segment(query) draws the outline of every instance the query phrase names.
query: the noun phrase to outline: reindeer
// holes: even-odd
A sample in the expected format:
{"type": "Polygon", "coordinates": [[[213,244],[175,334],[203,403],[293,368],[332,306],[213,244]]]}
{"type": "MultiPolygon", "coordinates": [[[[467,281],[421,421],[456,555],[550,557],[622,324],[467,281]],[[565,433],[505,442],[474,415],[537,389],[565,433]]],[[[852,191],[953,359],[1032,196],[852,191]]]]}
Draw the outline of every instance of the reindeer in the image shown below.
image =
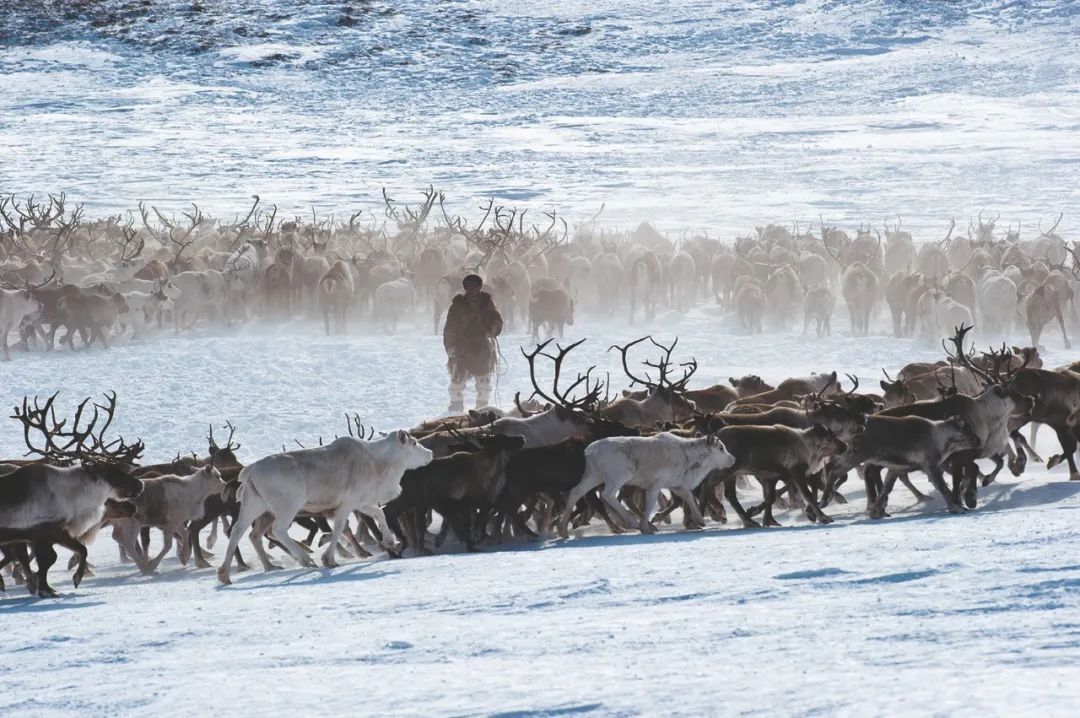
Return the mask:
{"type": "Polygon", "coordinates": [[[549,336],[556,334],[562,339],[565,326],[574,324],[575,300],[561,287],[536,289],[529,304],[529,315],[533,340],[537,342],[542,328],[547,328],[549,336]]]}
{"type": "Polygon", "coordinates": [[[391,533],[380,507],[401,494],[400,480],[404,471],[425,465],[433,459],[432,453],[404,431],[398,431],[370,441],[344,436],[324,446],[272,455],[245,467],[240,473],[240,486],[237,497],[241,505],[239,516],[229,535],[229,544],[217,576],[222,584],[229,584],[231,563],[243,531],[257,523],[252,532],[252,542],[268,570],[274,568],[261,546],[261,537],[268,532],[303,566],[315,565],[299,544],[288,535],[288,527],[302,510],[311,513],[332,513],[333,534],[322,560],[327,568],[337,565],[334,555],[349,516],[356,510],[375,518],[388,549],[391,533]]]}
{"type": "Polygon", "coordinates": [[[34,296],[35,291],[45,284],[31,286],[28,282],[23,289],[14,289],[0,288],[0,348],[4,361],[11,361],[8,345],[8,333],[13,329],[17,328],[26,317],[31,317],[42,310],[42,304],[34,296]]]}
{"type": "Polygon", "coordinates": [[[131,475],[131,465],[142,454],[144,447],[141,441],[128,445],[122,437],[108,443],[104,437],[112,422],[116,406],[116,394],[106,394],[106,404],[92,404],[92,414],[83,426],[89,397],[78,404],[72,423],[56,420],[54,405],[57,394],[52,394],[42,407],[35,396],[32,409],[26,398],[13,414],[24,426],[24,437],[29,451],[52,463],[29,463],[0,478],[0,544],[28,542],[33,545],[38,566],[37,578],[30,588],[40,596],[55,596],[57,592],[48,584],[47,573],[57,558],[52,546],[57,543],[73,550],[78,555],[78,569],[73,580],[77,588],[86,572],[86,543],[93,538],[102,523],[107,499],[123,500],[137,497],[142,490],[142,482],[131,475]],[[40,434],[45,444],[35,444],[31,439],[32,432],[40,434]]]}
{"type": "Polygon", "coordinates": [[[659,259],[653,251],[644,251],[630,266],[629,287],[630,297],[630,324],[634,323],[636,311],[638,304],[642,306],[645,320],[650,321],[655,318],[657,301],[657,295],[661,281],[661,268],[659,259]]]}
{"type": "MultiPolygon", "coordinates": [[[[839,251],[834,252],[826,242],[825,247],[829,254],[842,269],[841,290],[849,311],[853,334],[858,335],[866,335],[869,331],[870,314],[878,297],[878,277],[863,260],[845,261],[839,251]]],[[[862,254],[857,253],[854,244],[848,256],[865,256],[867,250],[862,250],[862,254]]],[[[829,232],[823,226],[822,232],[825,236],[829,232]]],[[[877,243],[880,250],[880,235],[877,243]]]]}
{"type": "Polygon", "coordinates": [[[318,283],[318,306],[323,316],[325,332],[329,336],[331,332],[330,325],[331,314],[334,318],[338,333],[347,333],[348,309],[353,300],[353,284],[352,275],[346,263],[338,260],[323,274],[318,283]]]}
{"type": "Polygon", "coordinates": [[[622,346],[614,345],[607,350],[619,349],[624,370],[632,385],[639,384],[647,388],[648,396],[641,400],[624,397],[599,412],[606,419],[628,426],[650,426],[659,421],[678,421],[689,417],[696,408],[694,404],[684,396],[687,384],[698,367],[694,359],[681,365],[684,369],[683,376],[674,382],[668,378],[671,365],[671,355],[678,342],[678,338],[669,346],[664,346],[650,336],[645,336],[622,346]],[[646,361],[645,365],[660,372],[657,381],[653,382],[646,373],[644,378],[634,375],[629,368],[627,357],[629,349],[647,340],[663,352],[663,357],[655,363],[646,361]]]}
{"type": "Polygon", "coordinates": [[[700,438],[682,438],[665,431],[651,437],[617,437],[598,440],[585,449],[585,468],[581,481],[571,489],[566,505],[558,521],[558,532],[563,539],[568,538],[568,527],[573,508],[585,493],[602,485],[601,498],[629,528],[636,522],[619,499],[619,490],[624,486],[636,486],[646,490],[644,511],[638,524],[641,533],[654,533],[656,529],[651,522],[661,490],[668,489],[688,506],[697,525],[704,526],[704,519],[691,492],[710,471],[724,469],[734,464],[734,459],[721,442],[712,436],[700,438]]]}
{"type": "Polygon", "coordinates": [[[74,352],[74,334],[77,330],[83,337],[85,350],[89,348],[95,340],[100,340],[105,349],[109,348],[108,338],[110,329],[122,314],[128,312],[130,308],[124,296],[118,292],[112,292],[105,296],[91,293],[80,297],[65,296],[61,298],[58,304],[58,311],[64,318],[63,322],[70,328],[66,340],[74,352]]]}
{"type": "MultiPolygon", "coordinates": [[[[976,505],[976,482],[980,472],[974,460],[988,457],[996,464],[993,472],[984,479],[984,485],[992,483],[1003,466],[1005,454],[1011,451],[1008,441],[1012,433],[1020,429],[1030,415],[1035,400],[1012,389],[1008,384],[1016,370],[1006,370],[1005,378],[999,373],[1012,357],[993,352],[989,357],[995,367],[992,373],[984,371],[974,364],[964,348],[964,336],[971,330],[971,326],[959,326],[951,340],[955,351],[946,350],[950,357],[982,380],[984,388],[971,396],[954,391],[945,393],[941,399],[917,402],[887,409],[877,416],[917,416],[928,419],[939,420],[957,417],[967,425],[978,439],[976,448],[953,453],[949,460],[954,482],[952,498],[958,505],[962,499],[969,509],[976,505]]],[[[878,497],[872,512],[877,517],[883,516],[889,491],[895,478],[890,478],[878,497]]]]}
{"type": "Polygon", "coordinates": [[[823,334],[831,336],[831,316],[835,308],[836,299],[834,294],[828,287],[822,286],[808,290],[804,299],[804,321],[803,336],[807,333],[809,322],[812,317],[816,323],[816,335],[820,339],[823,334]]]}
{"type": "Polygon", "coordinates": [[[1032,345],[1037,346],[1044,328],[1051,320],[1056,319],[1062,332],[1065,349],[1071,349],[1071,343],[1068,337],[1062,313],[1062,292],[1051,282],[1047,281],[1035,287],[1024,301],[1024,313],[1032,345]]]}

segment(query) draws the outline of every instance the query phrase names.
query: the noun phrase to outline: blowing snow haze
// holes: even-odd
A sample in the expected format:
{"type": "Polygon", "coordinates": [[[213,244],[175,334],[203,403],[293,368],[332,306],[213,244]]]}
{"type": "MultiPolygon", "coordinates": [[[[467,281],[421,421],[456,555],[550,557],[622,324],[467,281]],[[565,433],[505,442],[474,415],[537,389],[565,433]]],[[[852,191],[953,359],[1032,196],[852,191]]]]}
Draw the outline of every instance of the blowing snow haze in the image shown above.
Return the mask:
{"type": "Polygon", "coordinates": [[[833,222],[856,222],[899,210],[914,229],[942,232],[948,217],[973,215],[984,206],[1033,222],[1052,208],[1075,215],[1078,144],[1070,139],[1080,113],[1076,43],[1080,5],[1066,2],[844,3],[560,2],[156,2],[7,0],[0,18],[0,145],[4,188],[43,192],[61,189],[86,200],[91,213],[127,209],[139,198],[174,207],[193,199],[211,211],[235,211],[255,191],[287,208],[374,206],[381,184],[400,194],[433,183],[466,208],[492,193],[507,202],[585,211],[607,201],[604,220],[623,227],[648,218],[668,230],[691,226],[744,231],[767,218],[811,220],[824,209],[833,222]]]}

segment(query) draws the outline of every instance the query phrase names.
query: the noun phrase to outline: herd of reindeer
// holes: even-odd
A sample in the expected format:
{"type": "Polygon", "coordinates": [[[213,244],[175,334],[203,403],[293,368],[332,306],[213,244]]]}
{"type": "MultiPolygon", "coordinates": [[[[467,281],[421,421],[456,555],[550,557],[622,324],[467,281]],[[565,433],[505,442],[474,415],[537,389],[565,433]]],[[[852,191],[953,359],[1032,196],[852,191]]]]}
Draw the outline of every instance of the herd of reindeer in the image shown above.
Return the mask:
{"type": "Polygon", "coordinates": [[[1074,295],[1080,281],[1078,251],[1057,233],[1058,224],[1022,236],[1020,225],[1001,230],[998,216],[973,219],[960,237],[954,220],[943,238],[916,243],[898,216],[894,225],[860,227],[854,237],[821,221],[817,231],[801,232],[798,224],[763,226],[731,243],[689,232],[674,242],[645,222],[628,234],[600,230],[596,215],[571,227],[556,211],[545,212],[538,225],[523,211],[488,202],[477,225],[447,211],[443,194],[429,187],[417,204],[397,202],[384,192],[382,213],[358,212],[343,220],[319,216],[282,218],[256,196],[245,216],[226,221],[208,216],[196,206],[172,216],[140,203],[137,211],[90,221],[61,194],[39,201],[0,195],[0,352],[9,360],[9,333],[24,351],[55,349],[56,336],[73,350],[162,330],[311,317],[321,318],[326,333],[344,333],[361,322],[384,332],[395,332],[403,321],[430,323],[435,332],[464,275],[481,273],[512,332],[560,336],[579,308],[602,320],[652,321],[660,310],[684,313],[705,300],[725,313],[732,328],[747,333],[790,329],[802,317],[804,334],[812,323],[819,337],[829,333],[839,294],[847,308],[853,335],[869,334],[872,320],[887,306],[895,337],[916,337],[933,346],[959,325],[975,326],[980,334],[1007,339],[1019,327],[1036,347],[1047,325],[1059,329],[1067,349],[1069,325],[1077,323],[1074,295]]]}
{"type": "Polygon", "coordinates": [[[779,525],[773,511],[796,507],[812,522],[825,525],[851,471],[863,480],[868,516],[884,519],[896,480],[925,502],[911,475],[925,474],[951,514],[976,508],[978,492],[1006,467],[1019,477],[1032,457],[1036,426],[1049,425],[1061,446],[1046,467],[1067,463],[1071,480],[1080,480],[1075,458],[1080,432],[1080,363],[1045,369],[1037,345],[1044,325],[1056,320],[1067,346],[1080,259],[1052,228],[1024,240],[1011,227],[1002,237],[994,219],[971,221],[967,235],[916,245],[901,225],[849,235],[822,223],[817,237],[772,224],[729,246],[699,235],[672,242],[645,224],[626,237],[598,232],[594,217],[573,229],[553,211],[541,227],[526,222],[525,213],[489,205],[476,228],[445,211],[442,194],[430,188],[417,206],[385,200],[385,221],[279,220],[256,199],[248,214],[229,223],[206,217],[196,206],[179,220],[140,205],[141,228],[131,214],[88,223],[61,195],[38,203],[0,197],[0,217],[6,224],[0,251],[0,340],[16,329],[24,349],[51,348],[59,327],[73,350],[130,330],[135,336],[170,323],[178,331],[202,322],[236,323],[255,317],[322,316],[326,331],[345,331],[350,314],[369,313],[390,332],[398,319],[429,308],[435,325],[464,273],[482,271],[508,319],[529,324],[537,343],[525,356],[532,394],[507,410],[489,407],[382,434],[364,426],[359,415],[345,415],[347,435],[241,464],[232,423],[222,444],[210,429],[206,454],[178,452],[170,463],[142,465],[143,442],[109,437],[118,397],[82,401],[70,416],[57,415],[57,394],[15,407],[29,458],[0,459],[0,568],[39,596],[56,596],[47,579],[59,545],[70,550],[76,588],[89,571],[86,546],[104,528],[111,530],[122,560],[151,575],[174,549],[181,563],[209,568],[208,551],[222,526],[229,540],[217,576],[228,585],[233,567],[248,568],[239,546],[245,534],[265,570],[279,569],[267,549],[281,549],[305,567],[319,545],[323,566],[385,550],[390,557],[427,554],[451,537],[469,550],[511,539],[525,541],[603,522],[611,532],[654,532],[677,516],[688,530],[726,521],[729,506],[745,528],[779,525]],[[946,349],[942,360],[898,367],[869,392],[832,370],[770,384],[751,374],[706,388],[690,387],[698,364],[648,335],[608,350],[618,353],[632,388],[615,395],[592,366],[578,372],[563,366],[583,340],[564,346],[556,339],[581,301],[600,316],[651,319],[661,305],[682,312],[710,296],[749,332],[761,331],[765,319],[781,328],[799,317],[828,333],[836,289],[844,296],[854,333],[867,333],[874,310],[886,300],[897,337],[918,334],[946,349]],[[1006,337],[1016,322],[1026,322],[1032,345],[976,350],[972,326],[1006,337]],[[759,485],[761,500],[744,507],[741,499],[759,485]],[[152,529],[159,529],[164,543],[154,552],[152,529]]]}

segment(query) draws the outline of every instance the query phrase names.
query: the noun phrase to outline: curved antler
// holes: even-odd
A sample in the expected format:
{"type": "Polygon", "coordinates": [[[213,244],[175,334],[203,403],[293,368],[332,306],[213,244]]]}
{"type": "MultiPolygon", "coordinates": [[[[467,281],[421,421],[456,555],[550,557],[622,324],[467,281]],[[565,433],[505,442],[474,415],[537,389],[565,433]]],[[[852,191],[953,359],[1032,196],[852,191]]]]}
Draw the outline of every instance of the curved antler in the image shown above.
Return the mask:
{"type": "Polygon", "coordinates": [[[644,336],[625,345],[613,345],[606,350],[609,352],[613,349],[617,349],[620,351],[624,372],[631,381],[631,385],[635,384],[639,384],[651,389],[655,389],[657,384],[648,380],[648,377],[644,380],[637,377],[630,371],[627,360],[627,356],[630,349],[636,345],[648,340],[652,340],[652,336],[644,336]]]}

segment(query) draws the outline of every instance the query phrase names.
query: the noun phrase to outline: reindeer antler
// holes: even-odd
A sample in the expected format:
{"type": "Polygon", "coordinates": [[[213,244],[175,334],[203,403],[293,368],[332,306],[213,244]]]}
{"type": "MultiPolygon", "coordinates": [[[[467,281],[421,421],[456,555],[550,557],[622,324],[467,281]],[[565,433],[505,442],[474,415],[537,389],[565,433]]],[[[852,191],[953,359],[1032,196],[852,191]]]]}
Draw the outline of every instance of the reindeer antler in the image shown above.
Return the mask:
{"type": "Polygon", "coordinates": [[[609,352],[613,349],[617,349],[620,351],[624,372],[631,381],[631,385],[638,384],[642,385],[650,389],[655,389],[657,384],[649,380],[647,374],[644,380],[636,376],[630,371],[627,358],[630,349],[636,345],[651,339],[651,336],[646,336],[630,342],[625,345],[613,345],[606,350],[609,352]]]}
{"type": "Polygon", "coordinates": [[[604,385],[598,380],[593,385],[591,375],[596,366],[591,366],[584,375],[578,374],[577,378],[567,389],[560,391],[559,386],[563,362],[568,354],[583,343],[585,339],[580,340],[564,348],[556,344],[558,352],[557,357],[543,352],[554,341],[550,339],[538,345],[534,351],[529,353],[522,348],[522,352],[529,364],[530,376],[536,394],[551,404],[572,410],[584,410],[594,405],[599,398],[604,385]],[[552,396],[545,392],[540,386],[535,374],[535,360],[540,355],[554,362],[554,376],[552,384],[552,396]],[[584,384],[586,393],[582,398],[576,399],[571,396],[575,389],[584,384]]]}
{"type": "Polygon", "coordinates": [[[948,346],[943,339],[942,344],[948,356],[980,378],[988,385],[999,383],[995,378],[977,367],[971,362],[969,354],[965,351],[963,346],[964,338],[973,327],[969,325],[961,325],[955,328],[955,332],[953,337],[949,341],[955,347],[955,352],[949,350],[948,346]]]}
{"type": "Polygon", "coordinates": [[[47,399],[44,406],[40,406],[35,396],[32,410],[25,396],[21,407],[15,407],[12,417],[20,421],[24,428],[24,440],[29,450],[27,455],[36,454],[58,463],[67,464],[77,461],[89,461],[105,463],[132,463],[140,457],[145,447],[141,441],[128,445],[122,436],[106,444],[104,436],[113,420],[117,401],[116,393],[109,392],[105,394],[107,405],[93,403],[93,415],[85,426],[80,428],[82,417],[91,398],[86,398],[78,405],[69,431],[65,430],[66,420],[60,421],[56,420],[54,404],[58,392],[47,399]],[[31,439],[31,429],[41,434],[45,442],[44,447],[35,446],[31,439]],[[105,412],[106,421],[100,429],[96,429],[101,412],[105,412]],[[63,446],[58,445],[57,439],[67,439],[63,446]]]}

